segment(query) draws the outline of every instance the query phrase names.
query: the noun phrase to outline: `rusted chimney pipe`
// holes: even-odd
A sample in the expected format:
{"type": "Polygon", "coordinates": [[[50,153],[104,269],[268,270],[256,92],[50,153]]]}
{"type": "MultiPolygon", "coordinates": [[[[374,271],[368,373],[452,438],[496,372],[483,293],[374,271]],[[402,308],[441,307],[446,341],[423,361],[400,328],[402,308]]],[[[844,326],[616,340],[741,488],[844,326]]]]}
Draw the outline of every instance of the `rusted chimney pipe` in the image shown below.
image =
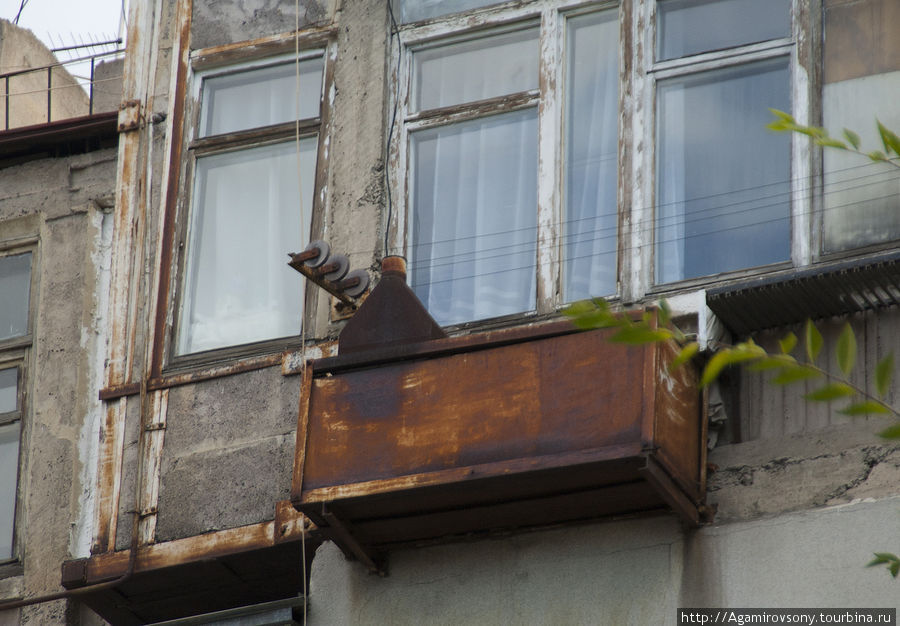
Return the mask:
{"type": "Polygon", "coordinates": [[[387,256],[382,259],[382,276],[393,275],[400,276],[405,282],[407,266],[405,257],[393,255],[394,256],[387,256]]]}

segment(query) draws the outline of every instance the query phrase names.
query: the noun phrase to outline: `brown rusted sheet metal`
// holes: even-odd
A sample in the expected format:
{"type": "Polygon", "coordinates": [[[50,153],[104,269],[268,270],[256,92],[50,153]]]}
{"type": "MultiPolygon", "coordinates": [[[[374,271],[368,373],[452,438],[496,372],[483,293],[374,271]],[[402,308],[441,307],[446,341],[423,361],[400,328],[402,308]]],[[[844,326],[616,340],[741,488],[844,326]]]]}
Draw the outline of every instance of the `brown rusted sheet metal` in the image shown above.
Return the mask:
{"type": "MultiPolygon", "coordinates": [[[[273,546],[279,542],[299,540],[304,534],[309,538],[314,538],[315,528],[309,527],[303,532],[300,522],[304,516],[295,512],[288,501],[276,503],[276,519],[272,521],[199,535],[182,539],[140,547],[135,566],[135,572],[146,572],[206,559],[211,559],[273,546]]],[[[71,588],[115,579],[125,573],[129,559],[129,549],[96,555],[87,559],[75,560],[84,564],[77,570],[82,572],[77,580],[63,581],[64,586],[71,588]]]]}
{"type": "MultiPolygon", "coordinates": [[[[278,353],[243,359],[238,362],[207,367],[199,371],[191,371],[179,373],[168,373],[159,377],[149,379],[147,383],[147,391],[157,391],[194,383],[257,370],[280,365],[283,359],[283,355],[278,353]]],[[[140,394],[140,382],[133,382],[102,388],[99,393],[99,399],[106,401],[127,396],[140,394]]]]}
{"type": "Polygon", "coordinates": [[[676,351],[674,346],[629,347],[609,342],[609,331],[573,333],[570,326],[551,324],[539,327],[501,331],[477,337],[459,337],[346,355],[312,362],[308,404],[301,410],[291,502],[320,525],[327,525],[323,505],[354,535],[354,542],[370,555],[375,548],[497,528],[554,523],[672,507],[693,524],[699,517],[697,509],[702,502],[702,426],[695,372],[669,374],[668,366],[676,351]],[[659,473],[647,474],[648,459],[659,473]]]}
{"type": "Polygon", "coordinates": [[[608,343],[603,333],[576,334],[419,361],[405,361],[313,380],[304,482],[306,489],[391,478],[510,460],[607,447],[638,439],[642,413],[642,394],[635,393],[634,376],[642,370],[644,351],[608,343]]]}
{"type": "MultiPolygon", "coordinates": [[[[320,538],[317,533],[300,534],[298,524],[276,521],[223,531],[141,548],[136,559],[134,575],[111,588],[85,592],[78,597],[112,624],[144,624],[288,597],[296,597],[303,592],[300,566],[302,561],[301,536],[307,537],[306,564],[307,572],[320,538]],[[279,538],[281,527],[286,524],[287,531],[279,538]]],[[[127,550],[64,563],[62,583],[67,589],[77,589],[93,583],[117,580],[128,568],[129,554],[127,550]]],[[[288,502],[280,506],[283,516],[290,516],[288,502]]],[[[302,519],[295,514],[291,518],[302,519]]]]}
{"type": "Polygon", "coordinates": [[[698,390],[699,380],[695,369],[690,367],[680,367],[670,371],[669,366],[677,355],[677,347],[673,344],[659,344],[656,352],[659,362],[656,369],[654,424],[654,441],[657,448],[656,457],[683,489],[687,491],[695,501],[700,500],[705,489],[701,489],[701,469],[704,465],[702,457],[705,446],[703,442],[703,424],[699,392],[686,393],[682,390],[698,390]]]}
{"type": "Polygon", "coordinates": [[[344,354],[369,350],[380,347],[409,344],[444,338],[448,336],[427,311],[406,282],[406,261],[400,257],[388,256],[382,261],[382,277],[361,308],[349,321],[342,330],[338,339],[339,353],[344,354]]]}
{"type": "Polygon", "coordinates": [[[299,493],[302,488],[307,446],[310,392],[312,384],[313,369],[308,365],[303,371],[299,403],[298,424],[296,432],[295,461],[293,466],[292,483],[293,488],[299,493]]]}
{"type": "Polygon", "coordinates": [[[50,154],[79,153],[85,151],[85,147],[92,149],[115,147],[117,142],[116,127],[116,111],[25,127],[0,132],[0,168],[18,164],[50,154]]]}

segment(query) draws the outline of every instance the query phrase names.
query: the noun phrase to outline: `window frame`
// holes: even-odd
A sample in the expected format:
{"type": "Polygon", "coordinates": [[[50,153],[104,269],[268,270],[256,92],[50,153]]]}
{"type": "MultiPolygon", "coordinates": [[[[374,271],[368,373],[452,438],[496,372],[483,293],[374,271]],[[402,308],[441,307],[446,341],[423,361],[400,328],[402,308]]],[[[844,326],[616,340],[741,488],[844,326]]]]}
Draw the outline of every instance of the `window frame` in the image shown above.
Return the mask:
{"type": "Polygon", "coordinates": [[[619,77],[617,206],[618,210],[617,294],[604,294],[611,301],[638,302],[661,297],[679,298],[686,311],[703,312],[702,295],[707,287],[737,282],[752,276],[792,272],[827,259],[821,254],[821,150],[796,133],[790,136],[790,255],[786,260],[777,263],[659,284],[655,283],[655,256],[657,83],[666,78],[776,57],[787,58],[792,113],[800,124],[811,124],[821,119],[819,99],[822,7],[814,0],[788,0],[789,35],[785,37],[657,62],[657,0],[581,1],[533,0],[515,3],[501,3],[395,26],[401,40],[401,53],[392,52],[392,65],[394,130],[389,139],[391,169],[389,183],[396,208],[388,230],[391,252],[408,250],[411,212],[408,124],[419,119],[410,115],[411,53],[417,46],[450,41],[456,36],[469,36],[528,19],[541,19],[541,83],[555,81],[553,98],[540,97],[539,232],[549,234],[554,243],[548,246],[539,238],[537,298],[536,311],[448,326],[449,331],[508,324],[524,318],[554,314],[565,304],[562,296],[564,260],[560,227],[565,205],[565,29],[568,18],[606,10],[618,11],[619,37],[619,77]],[[556,33],[552,41],[544,36],[548,32],[556,33]]]}
{"type": "MultiPolygon", "coordinates": [[[[296,41],[293,33],[258,40],[194,51],[187,70],[181,139],[174,216],[163,226],[171,232],[174,249],[164,253],[160,263],[171,263],[172,270],[166,286],[160,285],[160,297],[167,312],[166,320],[157,320],[157,334],[162,340],[155,353],[153,371],[158,376],[207,370],[217,373],[226,373],[235,367],[241,369],[256,363],[261,367],[269,364],[269,357],[300,345],[300,334],[182,354],[176,353],[182,306],[186,300],[185,286],[188,240],[194,200],[196,166],[198,158],[294,141],[298,126],[295,120],[204,137],[199,136],[204,79],[255,69],[296,62],[295,51],[299,47],[299,61],[321,57],[323,68],[318,117],[300,119],[299,130],[300,140],[317,135],[314,186],[312,194],[311,223],[307,236],[311,239],[322,237],[328,200],[327,185],[327,146],[332,124],[331,106],[334,96],[334,64],[336,53],[336,41],[332,31],[318,30],[310,33],[301,33],[296,41]]],[[[298,289],[304,288],[302,322],[309,336],[313,335],[318,293],[298,275],[298,289]]]]}
{"type": "Polygon", "coordinates": [[[27,313],[27,326],[26,333],[0,341],[0,370],[15,369],[17,373],[16,400],[16,408],[12,411],[0,413],[0,426],[19,423],[19,440],[16,485],[14,500],[12,547],[11,558],[0,558],[0,579],[23,574],[24,538],[21,529],[23,523],[22,514],[25,496],[22,481],[25,472],[27,456],[26,449],[28,422],[28,406],[30,373],[30,362],[34,338],[34,323],[37,307],[38,279],[39,249],[37,236],[26,236],[0,241],[0,259],[23,254],[30,254],[29,279],[29,303],[27,313]]]}
{"type": "Polygon", "coordinates": [[[617,293],[605,295],[615,300],[621,296],[623,265],[621,240],[626,225],[623,208],[623,134],[631,113],[623,113],[625,92],[631,82],[624,30],[629,12],[616,0],[586,3],[582,0],[552,0],[488,6],[484,8],[398,25],[401,53],[392,57],[392,99],[389,107],[395,127],[389,140],[390,168],[388,183],[393,197],[394,217],[387,226],[390,251],[410,257],[412,211],[411,132],[536,107],[538,128],[537,217],[536,300],[532,309],[507,315],[446,325],[450,331],[474,328],[487,328],[517,320],[552,315],[566,304],[562,296],[564,266],[562,221],[564,212],[566,106],[565,102],[567,31],[568,19],[614,10],[618,36],[617,153],[616,197],[618,240],[616,256],[617,293]],[[530,28],[538,28],[538,88],[424,111],[415,111],[412,105],[414,53],[420,50],[530,28]]]}
{"type": "Polygon", "coordinates": [[[644,109],[650,112],[639,134],[647,148],[641,155],[641,168],[650,173],[636,189],[637,195],[632,211],[634,223],[646,223],[648,234],[642,237],[640,231],[631,241],[632,249],[644,250],[637,262],[641,270],[633,275],[632,298],[658,297],[697,291],[712,285],[720,285],[770,273],[794,271],[817,261],[821,238],[820,217],[820,193],[821,151],[812,147],[805,137],[793,132],[790,137],[790,201],[790,242],[789,257],[781,262],[658,284],[655,279],[656,249],[656,217],[658,178],[656,169],[658,119],[656,107],[659,81],[722,68],[733,68],[758,61],[787,57],[790,80],[789,89],[793,116],[801,124],[811,124],[820,105],[812,90],[818,79],[818,62],[819,40],[816,32],[819,16],[814,0],[788,0],[789,36],[669,59],[657,61],[658,3],[665,0],[644,0],[641,16],[649,26],[642,34],[645,53],[639,79],[644,109]]]}

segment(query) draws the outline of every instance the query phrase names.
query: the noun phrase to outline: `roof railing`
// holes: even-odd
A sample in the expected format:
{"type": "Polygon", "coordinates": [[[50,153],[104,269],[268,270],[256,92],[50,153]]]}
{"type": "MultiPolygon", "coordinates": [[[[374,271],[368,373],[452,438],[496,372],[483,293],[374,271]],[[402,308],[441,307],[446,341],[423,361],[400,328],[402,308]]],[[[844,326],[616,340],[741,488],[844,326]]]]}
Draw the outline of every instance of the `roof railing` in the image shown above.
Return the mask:
{"type": "Polygon", "coordinates": [[[120,93],[104,100],[98,98],[103,85],[111,85],[113,90],[120,92],[121,74],[98,77],[96,71],[100,61],[121,58],[125,51],[124,47],[109,51],[75,58],[38,67],[21,69],[0,74],[0,96],[3,100],[3,130],[34,124],[39,124],[117,109],[120,93]],[[74,66],[89,68],[89,77],[77,76],[68,70],[74,66]],[[45,94],[46,106],[35,105],[41,94],[45,94]],[[39,115],[38,109],[42,109],[43,115],[39,115]],[[58,92],[54,99],[54,91],[58,92]]]}

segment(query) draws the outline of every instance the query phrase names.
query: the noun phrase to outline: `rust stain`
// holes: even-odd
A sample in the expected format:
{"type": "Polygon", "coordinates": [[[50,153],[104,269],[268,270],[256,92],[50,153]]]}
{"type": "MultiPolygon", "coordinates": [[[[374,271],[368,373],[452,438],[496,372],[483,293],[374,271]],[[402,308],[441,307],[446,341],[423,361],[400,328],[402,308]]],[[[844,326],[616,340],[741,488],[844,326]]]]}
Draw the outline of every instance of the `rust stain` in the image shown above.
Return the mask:
{"type": "MultiPolygon", "coordinates": [[[[184,106],[175,106],[170,126],[172,134],[169,156],[169,171],[165,173],[167,181],[166,192],[166,202],[161,219],[165,225],[162,235],[156,313],[154,334],[155,338],[151,360],[150,375],[155,378],[159,377],[162,370],[166,331],[166,320],[171,305],[170,298],[170,288],[172,267],[174,260],[175,218],[177,209],[184,136],[184,106]]],[[[181,55],[177,66],[174,98],[176,103],[184,103],[186,96],[191,21],[192,15],[191,0],[180,0],[177,9],[181,22],[177,40],[180,44],[181,55]]]]}
{"type": "MultiPolygon", "coordinates": [[[[281,542],[300,539],[303,534],[301,530],[303,515],[289,512],[284,503],[278,503],[276,510],[276,520],[147,546],[140,548],[136,559],[135,568],[136,573],[169,567],[269,547],[281,542]],[[287,527],[282,534],[279,522],[287,527]]],[[[93,556],[87,560],[83,582],[87,584],[113,579],[125,572],[128,564],[130,549],[93,556]]],[[[307,538],[313,539],[314,528],[310,527],[306,533],[307,538]]]]}

